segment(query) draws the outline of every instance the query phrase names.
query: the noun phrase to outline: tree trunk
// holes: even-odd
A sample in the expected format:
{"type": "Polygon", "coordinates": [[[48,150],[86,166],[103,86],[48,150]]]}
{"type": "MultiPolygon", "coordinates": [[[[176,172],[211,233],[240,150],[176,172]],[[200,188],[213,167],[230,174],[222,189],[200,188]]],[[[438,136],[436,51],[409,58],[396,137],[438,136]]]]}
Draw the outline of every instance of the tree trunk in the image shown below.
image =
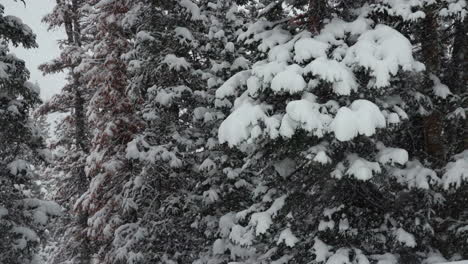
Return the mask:
{"type": "MultiPolygon", "coordinates": [[[[468,18],[465,18],[464,21],[459,20],[455,22],[455,28],[453,44],[453,48],[451,56],[451,60],[447,82],[452,92],[456,95],[462,97],[461,104],[456,107],[468,108],[467,88],[468,84],[468,59],[467,55],[468,49],[468,18]]],[[[460,123],[456,123],[453,129],[451,144],[454,148],[456,153],[468,148],[468,119],[462,119],[460,123]]],[[[468,116],[468,112],[464,112],[466,116],[468,116]]]]}
{"type": "Polygon", "coordinates": [[[74,41],[75,45],[80,47],[82,45],[81,40],[81,27],[79,22],[78,5],[78,0],[72,0],[72,5],[71,9],[73,14],[72,19],[74,41]]]}
{"type": "MultiPolygon", "coordinates": [[[[433,84],[429,77],[430,74],[434,74],[439,77],[440,69],[440,55],[441,53],[438,30],[438,24],[436,14],[433,10],[426,8],[426,16],[423,22],[423,27],[421,39],[422,53],[423,60],[426,66],[426,77],[422,87],[425,94],[431,94],[433,84]]],[[[438,163],[442,163],[445,161],[446,151],[444,144],[444,134],[443,117],[435,105],[430,115],[423,117],[424,148],[431,161],[438,163]]]]}
{"type": "MultiPolygon", "coordinates": [[[[80,75],[73,73],[73,78],[75,93],[74,103],[75,125],[75,143],[77,147],[83,155],[87,155],[89,151],[86,129],[86,117],[84,109],[85,101],[80,90],[80,75]]],[[[81,28],[79,19],[80,17],[78,11],[78,0],[72,0],[70,19],[65,24],[67,32],[71,45],[78,47],[82,47],[81,38],[81,28]]],[[[81,240],[79,251],[79,264],[90,264],[92,260],[90,242],[86,234],[84,234],[81,240]]],[[[76,177],[78,178],[79,186],[78,186],[80,194],[85,193],[88,188],[89,182],[85,170],[85,166],[83,163],[78,170],[76,177]]],[[[81,211],[76,214],[78,224],[84,230],[87,228],[89,215],[85,212],[81,211]]],[[[74,66],[72,66],[72,72],[73,70],[74,66]]]]}
{"type": "Polygon", "coordinates": [[[329,1],[323,0],[309,0],[308,19],[307,17],[308,21],[309,30],[314,33],[319,33],[320,30],[322,26],[323,20],[327,18],[328,17],[328,13],[327,2],[329,1]]]}

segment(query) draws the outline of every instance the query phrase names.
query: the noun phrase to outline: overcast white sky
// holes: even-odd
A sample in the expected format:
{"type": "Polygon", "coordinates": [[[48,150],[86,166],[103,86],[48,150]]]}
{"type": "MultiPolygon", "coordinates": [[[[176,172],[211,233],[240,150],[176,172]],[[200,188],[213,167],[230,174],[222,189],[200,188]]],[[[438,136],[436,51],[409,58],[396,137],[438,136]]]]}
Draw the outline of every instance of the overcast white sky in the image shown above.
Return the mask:
{"type": "Polygon", "coordinates": [[[40,22],[42,17],[51,11],[56,1],[57,0],[25,0],[26,8],[21,1],[7,0],[0,0],[5,7],[5,15],[13,15],[19,17],[26,24],[31,27],[34,32],[37,36],[37,40],[39,48],[30,50],[26,50],[22,48],[12,49],[12,53],[21,59],[25,60],[29,70],[31,71],[31,77],[30,81],[34,82],[38,82],[41,88],[41,97],[45,100],[49,99],[52,95],[58,93],[65,83],[64,78],[65,74],[60,74],[43,76],[41,72],[36,68],[41,64],[50,60],[58,56],[59,50],[56,40],[64,38],[64,33],[61,31],[47,31],[47,25],[40,22]]]}

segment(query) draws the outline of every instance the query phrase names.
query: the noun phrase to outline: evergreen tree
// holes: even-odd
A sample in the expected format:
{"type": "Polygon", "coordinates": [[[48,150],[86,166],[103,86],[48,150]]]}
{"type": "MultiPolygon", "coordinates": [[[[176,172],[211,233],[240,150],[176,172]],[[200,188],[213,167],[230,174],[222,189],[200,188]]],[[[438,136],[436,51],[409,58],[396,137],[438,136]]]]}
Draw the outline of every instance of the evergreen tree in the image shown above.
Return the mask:
{"type": "MultiPolygon", "coordinates": [[[[427,67],[414,59],[412,43],[402,33],[391,17],[403,16],[403,20],[424,18],[422,11],[415,10],[418,4],[387,1],[367,2],[315,1],[308,3],[293,0],[290,7],[284,4],[265,7],[264,18],[251,26],[240,38],[245,44],[257,44],[258,60],[250,69],[235,75],[217,90],[217,98],[235,98],[232,112],[219,128],[219,140],[240,149],[250,158],[242,173],[251,183],[251,204],[242,211],[230,211],[219,220],[220,239],[213,245],[213,253],[221,257],[227,252],[229,259],[249,263],[288,262],[367,263],[374,261],[417,263],[437,251],[432,244],[434,226],[433,207],[441,202],[441,194],[429,188],[440,185],[441,181],[434,170],[425,167],[417,158],[422,151],[419,146],[416,151],[403,149],[408,142],[401,142],[401,133],[406,134],[409,115],[416,91],[406,88],[410,84],[424,79],[423,71],[427,67]],[[291,10],[303,10],[293,17],[291,10]]],[[[425,135],[435,140],[438,135],[425,135]]],[[[410,37],[415,37],[415,32],[410,32],[410,37]]]]}
{"type": "Polygon", "coordinates": [[[459,244],[466,233],[462,231],[465,223],[454,224],[451,219],[458,219],[466,213],[466,207],[461,205],[465,195],[466,170],[462,168],[466,165],[466,147],[463,143],[467,136],[464,129],[466,105],[465,92],[460,90],[460,86],[466,86],[467,82],[462,73],[464,65],[460,60],[467,53],[463,46],[466,36],[463,26],[466,20],[466,3],[462,1],[415,1],[408,8],[411,12],[396,12],[395,7],[386,7],[387,15],[380,15],[378,19],[394,26],[399,26],[404,33],[414,39],[416,47],[415,51],[416,55],[426,66],[424,75],[412,82],[412,88],[406,97],[409,102],[409,123],[401,133],[399,141],[406,145],[411,155],[416,157],[437,172],[440,179],[440,187],[444,187],[443,194],[447,200],[440,199],[439,204],[433,209],[438,217],[433,226],[438,241],[434,246],[441,250],[444,256],[450,257],[463,256],[463,245],[459,244]],[[458,230],[455,234],[451,230],[458,230]]]}
{"type": "Polygon", "coordinates": [[[62,52],[59,57],[50,62],[39,66],[44,74],[51,74],[63,71],[68,71],[67,84],[60,93],[42,105],[38,112],[42,115],[61,113],[67,115],[54,132],[58,136],[48,147],[54,151],[54,162],[49,167],[48,172],[54,182],[56,192],[54,197],[67,211],[67,215],[61,218],[55,229],[55,238],[60,245],[54,252],[50,253],[52,263],[62,263],[68,259],[72,263],[90,263],[90,253],[89,242],[83,230],[87,227],[87,214],[78,214],[72,210],[76,201],[87,189],[89,182],[84,169],[90,146],[89,129],[87,123],[85,110],[89,103],[93,89],[89,89],[87,82],[91,77],[84,75],[90,61],[89,55],[86,53],[89,49],[88,45],[90,40],[82,30],[88,12],[82,0],[64,1],[59,0],[51,13],[44,17],[43,22],[49,23],[49,30],[64,27],[68,39],[60,41],[62,52]]]}
{"type": "Polygon", "coordinates": [[[54,203],[39,199],[39,187],[34,181],[38,179],[33,166],[45,161],[45,152],[40,130],[36,127],[30,115],[33,108],[40,102],[39,95],[39,87],[27,81],[29,77],[29,72],[25,66],[25,62],[19,59],[9,52],[9,45],[17,46],[21,45],[25,48],[36,48],[35,36],[27,25],[23,24],[19,18],[4,15],[4,7],[0,4],[0,135],[1,139],[0,162],[0,233],[2,237],[0,244],[0,263],[35,263],[40,260],[37,254],[39,245],[42,241],[49,217],[60,214],[60,207],[54,203]]]}
{"type": "Polygon", "coordinates": [[[88,76],[87,89],[92,89],[92,95],[87,110],[87,122],[90,127],[91,137],[89,154],[86,159],[85,171],[90,183],[86,191],[76,202],[76,209],[80,215],[87,215],[87,227],[83,230],[90,242],[90,253],[98,263],[113,263],[126,261],[130,263],[138,263],[143,257],[138,251],[139,242],[143,239],[145,232],[140,226],[140,220],[135,213],[135,205],[132,195],[132,190],[137,183],[131,161],[126,158],[126,152],[127,144],[133,140],[134,135],[141,131],[144,125],[136,114],[138,107],[138,98],[134,99],[129,95],[129,77],[126,57],[132,50],[132,30],[138,19],[138,10],[142,7],[139,1],[120,0],[114,1],[102,1],[91,0],[82,2],[89,13],[86,18],[87,24],[82,30],[87,34],[93,34],[88,46],[92,57],[85,69],[83,76],[88,76]]]}
{"type": "Polygon", "coordinates": [[[138,163],[140,187],[145,194],[139,197],[138,209],[148,232],[148,239],[143,250],[148,262],[175,261],[182,263],[190,263],[197,259],[214,238],[212,227],[220,203],[218,195],[223,187],[222,166],[231,161],[219,150],[217,138],[217,129],[224,115],[214,107],[215,89],[232,72],[236,72],[248,66],[248,61],[242,55],[244,49],[236,49],[234,44],[238,30],[243,26],[242,17],[234,1],[201,1],[196,3],[189,1],[172,2],[158,2],[150,4],[143,14],[143,21],[139,31],[136,35],[135,59],[130,66],[137,65],[133,70],[133,84],[140,88],[137,93],[145,95],[145,102],[141,114],[147,125],[145,131],[127,146],[127,157],[138,163]]]}

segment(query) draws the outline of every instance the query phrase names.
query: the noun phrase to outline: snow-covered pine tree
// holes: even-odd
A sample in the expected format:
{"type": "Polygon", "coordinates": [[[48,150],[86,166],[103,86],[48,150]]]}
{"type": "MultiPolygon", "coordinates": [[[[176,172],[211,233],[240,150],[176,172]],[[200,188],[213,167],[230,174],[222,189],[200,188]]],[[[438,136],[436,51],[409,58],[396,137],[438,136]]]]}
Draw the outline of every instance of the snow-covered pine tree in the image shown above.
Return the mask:
{"type": "Polygon", "coordinates": [[[40,107],[38,113],[44,116],[52,113],[56,114],[60,113],[67,115],[53,132],[56,136],[49,147],[54,153],[54,162],[48,167],[48,173],[56,189],[54,199],[60,202],[67,212],[56,224],[54,232],[57,246],[51,247],[54,251],[48,254],[51,255],[50,263],[62,263],[66,261],[70,263],[90,263],[89,244],[87,237],[83,232],[87,225],[87,214],[77,214],[72,210],[76,201],[87,189],[89,183],[85,171],[86,158],[89,153],[89,130],[87,123],[85,110],[89,104],[91,94],[94,89],[86,85],[90,77],[82,74],[88,66],[90,59],[87,53],[89,39],[81,29],[88,12],[82,0],[64,1],[58,0],[56,5],[52,12],[43,18],[43,22],[48,24],[50,30],[63,27],[66,33],[67,39],[60,41],[62,51],[59,57],[48,63],[41,65],[40,69],[46,74],[51,74],[62,71],[68,71],[67,83],[61,92],[40,107]]]}
{"type": "Polygon", "coordinates": [[[89,254],[93,255],[93,260],[102,263],[141,263],[144,257],[140,252],[140,244],[146,233],[141,224],[141,220],[136,211],[135,196],[139,196],[138,183],[132,162],[126,156],[127,146],[142,129],[144,125],[136,114],[139,106],[138,98],[131,98],[128,92],[132,86],[129,81],[128,62],[126,58],[131,51],[134,35],[133,31],[138,21],[138,16],[142,1],[125,0],[105,1],[88,0],[83,2],[83,6],[89,13],[86,18],[86,24],[83,29],[87,36],[91,37],[88,48],[92,57],[83,69],[82,76],[90,76],[87,85],[88,89],[93,89],[93,93],[87,109],[87,119],[91,134],[90,151],[87,157],[85,170],[87,177],[91,179],[87,191],[76,201],[75,208],[79,214],[88,215],[87,228],[83,230],[89,239],[90,249],[89,254]]]}
{"type": "Polygon", "coordinates": [[[468,84],[468,17],[465,4],[465,12],[455,22],[452,51],[450,59],[446,82],[453,94],[452,98],[455,102],[456,108],[452,102],[448,103],[454,111],[448,115],[448,135],[454,135],[450,141],[449,161],[443,170],[443,179],[445,187],[449,192],[446,199],[445,215],[442,216],[447,220],[440,226],[449,231],[447,236],[441,235],[441,243],[444,247],[446,255],[466,259],[468,258],[468,223],[466,220],[468,216],[468,120],[468,94],[467,90],[468,84]]]}
{"type": "Polygon", "coordinates": [[[140,171],[138,179],[143,195],[138,202],[139,210],[147,227],[149,239],[144,249],[148,262],[173,261],[180,263],[190,263],[199,258],[199,253],[212,243],[216,231],[214,227],[218,207],[223,203],[219,196],[225,186],[220,186],[224,181],[222,166],[231,161],[218,149],[217,130],[223,117],[222,113],[214,107],[216,87],[231,73],[248,67],[248,61],[241,55],[244,49],[236,49],[234,43],[243,20],[234,1],[184,1],[152,2],[143,13],[143,22],[136,36],[135,60],[131,64],[136,92],[145,95],[146,100],[141,114],[147,125],[146,130],[127,147],[127,157],[133,160],[140,171]]]}
{"type": "Polygon", "coordinates": [[[441,112],[444,131],[445,145],[446,163],[441,170],[442,180],[446,193],[444,206],[440,207],[441,215],[437,230],[442,253],[448,258],[457,259],[461,258],[468,259],[468,223],[465,219],[468,215],[467,195],[468,189],[468,135],[468,124],[467,120],[468,108],[467,88],[468,84],[468,64],[467,60],[468,52],[468,7],[466,1],[443,1],[436,9],[439,27],[440,41],[443,45],[441,59],[440,75],[435,77],[431,75],[433,94],[431,98],[435,106],[435,110],[441,112]]]}
{"type": "Polygon", "coordinates": [[[467,104],[466,97],[466,89],[459,89],[467,86],[467,81],[463,74],[466,70],[466,63],[462,62],[466,55],[466,33],[465,29],[467,12],[467,6],[466,1],[415,1],[402,6],[390,1],[385,6],[381,3],[374,5],[379,14],[378,19],[383,22],[398,26],[404,34],[411,37],[415,45],[415,56],[421,60],[426,66],[424,74],[410,85],[406,85],[404,96],[407,100],[409,119],[405,128],[399,133],[400,137],[394,139],[405,145],[407,149],[423,163],[437,172],[440,178],[440,186],[445,199],[438,198],[439,204],[434,208],[437,218],[433,216],[434,222],[433,226],[437,239],[436,246],[447,257],[467,257],[464,253],[467,245],[462,242],[468,236],[468,232],[463,231],[468,224],[462,220],[453,220],[463,218],[468,209],[465,205],[467,174],[468,176],[466,146],[463,142],[467,138],[465,129],[467,104]]]}
{"type": "Polygon", "coordinates": [[[398,31],[398,24],[384,23],[384,15],[422,15],[414,11],[412,4],[396,1],[278,1],[265,6],[262,18],[251,26],[240,38],[243,43],[255,46],[258,60],[248,69],[235,75],[221,86],[216,93],[218,99],[233,98],[232,112],[219,128],[219,140],[243,151],[250,160],[239,175],[252,181],[250,204],[241,211],[234,208],[219,220],[219,238],[213,246],[213,254],[218,256],[220,261],[227,259],[249,263],[325,262],[330,263],[368,263],[372,261],[419,263],[434,251],[431,241],[434,227],[432,206],[441,199],[441,195],[429,188],[441,182],[434,170],[427,168],[415,158],[421,150],[401,149],[399,138],[408,119],[411,101],[407,99],[412,93],[406,86],[423,78],[424,65],[413,58],[413,46],[408,38],[398,31]]]}
{"type": "MultiPolygon", "coordinates": [[[[468,149],[468,121],[466,111],[468,104],[467,94],[465,89],[468,83],[468,64],[467,60],[468,48],[468,20],[466,12],[455,16],[455,20],[448,20],[454,24],[453,32],[449,30],[449,32],[454,34],[452,39],[453,43],[452,49],[445,81],[455,96],[459,97],[457,106],[450,116],[452,121],[452,126],[456,129],[449,130],[449,133],[453,135],[452,140],[448,140],[450,145],[459,147],[453,152],[460,152],[460,148],[464,149],[468,149]],[[465,109],[465,114],[463,114],[463,109],[465,109]]],[[[449,156],[453,151],[449,150],[449,156]]]]}
{"type": "Polygon", "coordinates": [[[193,88],[199,87],[200,79],[193,75],[193,58],[199,55],[194,48],[198,43],[196,34],[200,25],[194,30],[195,23],[191,23],[188,15],[176,1],[157,1],[149,4],[143,14],[144,20],[142,26],[136,36],[135,68],[133,70],[133,80],[140,81],[138,88],[145,100],[141,114],[147,125],[145,130],[127,146],[127,156],[138,170],[136,191],[142,195],[138,202],[138,215],[144,222],[149,236],[142,248],[147,263],[180,260],[184,263],[190,263],[189,259],[194,257],[194,253],[203,243],[195,233],[200,231],[189,228],[190,224],[196,216],[198,202],[194,201],[193,190],[198,180],[198,175],[189,175],[190,167],[193,163],[191,155],[183,156],[188,151],[192,150],[195,142],[190,130],[191,123],[192,107],[196,107],[197,103],[193,98],[193,88]],[[189,105],[191,109],[183,109],[189,105]],[[187,15],[187,20],[181,19],[187,15]]]}
{"type": "Polygon", "coordinates": [[[29,77],[29,72],[26,68],[24,62],[9,52],[9,45],[17,46],[21,45],[25,48],[33,48],[37,47],[35,36],[29,27],[18,18],[13,16],[4,15],[4,6],[0,4],[0,138],[0,233],[2,237],[0,244],[0,262],[13,264],[36,263],[40,260],[37,254],[39,244],[44,237],[44,232],[50,216],[60,214],[60,207],[54,203],[39,199],[39,187],[35,182],[37,176],[34,170],[34,165],[44,161],[45,157],[44,146],[40,132],[32,120],[30,114],[34,107],[40,102],[39,93],[39,87],[27,81],[29,77]]]}

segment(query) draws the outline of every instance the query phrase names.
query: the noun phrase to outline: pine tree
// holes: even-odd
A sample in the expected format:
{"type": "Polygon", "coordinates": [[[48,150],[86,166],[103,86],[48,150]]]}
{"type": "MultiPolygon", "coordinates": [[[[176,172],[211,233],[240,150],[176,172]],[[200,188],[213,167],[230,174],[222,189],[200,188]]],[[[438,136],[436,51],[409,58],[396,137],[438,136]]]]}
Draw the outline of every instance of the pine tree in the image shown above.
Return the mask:
{"type": "Polygon", "coordinates": [[[63,27],[68,38],[60,42],[62,50],[60,57],[39,67],[46,74],[51,74],[62,71],[69,71],[67,79],[68,83],[59,94],[55,95],[52,99],[42,105],[38,112],[42,115],[54,113],[62,113],[67,115],[55,131],[58,139],[50,143],[50,148],[55,150],[55,161],[50,167],[49,173],[53,176],[57,191],[55,197],[68,212],[67,217],[62,217],[55,230],[57,243],[61,243],[51,258],[53,263],[61,263],[65,261],[75,261],[71,263],[90,263],[89,241],[83,231],[87,225],[87,214],[78,214],[73,211],[74,203],[87,189],[89,183],[85,171],[85,165],[90,146],[89,131],[85,114],[85,110],[89,103],[93,89],[89,89],[87,82],[90,77],[83,75],[90,59],[87,53],[89,40],[82,31],[82,26],[88,13],[84,5],[84,0],[63,1],[59,0],[51,13],[44,17],[43,22],[49,23],[49,29],[63,27]]]}
{"type": "Polygon", "coordinates": [[[438,101],[442,106],[438,105],[444,114],[444,126],[447,145],[448,162],[442,170],[442,179],[446,193],[446,207],[439,208],[442,212],[442,220],[437,231],[441,234],[438,241],[445,256],[465,259],[468,258],[466,240],[468,236],[467,228],[468,224],[465,220],[468,213],[468,208],[466,204],[468,183],[468,149],[466,143],[468,139],[466,114],[468,104],[466,88],[468,84],[467,74],[468,34],[467,28],[468,12],[467,6],[458,1],[453,3],[448,0],[439,10],[439,16],[440,24],[449,26],[442,27],[444,47],[451,47],[451,51],[444,55],[442,75],[440,79],[445,83],[434,83],[434,94],[443,91],[448,91],[447,96],[442,102],[438,101]]]}
{"type": "Polygon", "coordinates": [[[423,64],[414,59],[412,43],[396,29],[397,25],[379,23],[386,14],[404,14],[411,17],[421,15],[408,6],[383,1],[375,3],[357,1],[352,3],[321,1],[310,3],[291,1],[292,7],[267,5],[263,19],[253,24],[239,39],[248,45],[256,44],[258,60],[250,69],[235,75],[217,90],[217,99],[234,98],[234,108],[219,130],[219,139],[232,147],[237,146],[250,160],[240,173],[252,182],[251,206],[241,211],[230,211],[219,220],[220,239],[213,245],[213,253],[219,256],[227,253],[231,260],[258,263],[273,261],[286,264],[290,259],[302,264],[312,261],[332,263],[367,263],[371,260],[411,263],[419,263],[421,256],[416,251],[430,252],[433,223],[431,209],[441,195],[429,188],[440,183],[435,171],[425,167],[415,157],[413,152],[400,148],[399,133],[405,130],[410,92],[404,86],[422,79],[423,64]],[[302,10],[301,14],[291,17],[291,12],[294,8],[302,10]]]}
{"type": "Polygon", "coordinates": [[[33,166],[45,161],[45,153],[41,133],[32,120],[30,114],[34,107],[40,102],[39,93],[39,87],[27,81],[29,77],[29,72],[25,66],[25,62],[9,53],[9,45],[17,46],[21,45],[25,48],[36,48],[35,36],[27,25],[23,24],[19,18],[4,15],[4,7],[0,4],[0,134],[1,138],[0,163],[0,231],[2,238],[0,245],[0,263],[34,263],[39,260],[37,254],[39,245],[42,241],[49,217],[60,214],[60,207],[54,203],[39,199],[39,187],[34,181],[37,177],[33,166]]]}
{"type": "Polygon", "coordinates": [[[144,251],[148,262],[175,261],[182,263],[190,263],[197,259],[214,238],[213,227],[216,209],[220,204],[218,195],[222,190],[223,178],[219,177],[222,172],[221,163],[228,163],[227,157],[218,150],[217,129],[224,115],[214,107],[215,89],[231,72],[236,72],[247,66],[247,60],[241,56],[243,50],[236,50],[234,44],[237,31],[242,25],[241,17],[236,17],[237,7],[233,1],[202,1],[198,2],[184,1],[159,3],[152,3],[143,14],[143,21],[139,31],[136,35],[136,58],[131,65],[135,65],[132,84],[139,88],[136,93],[145,95],[145,103],[141,114],[147,125],[144,132],[127,146],[127,157],[133,160],[139,168],[139,181],[144,195],[139,198],[138,207],[149,235],[144,251]]]}
{"type": "Polygon", "coordinates": [[[403,12],[388,12],[394,15],[389,17],[381,16],[380,18],[388,23],[399,24],[403,31],[414,39],[417,47],[416,55],[427,66],[422,78],[416,79],[408,97],[410,108],[408,125],[403,133],[403,143],[412,148],[412,155],[417,157],[429,167],[436,171],[440,179],[438,187],[443,187],[438,196],[444,196],[446,200],[440,198],[436,206],[432,205],[434,211],[439,219],[434,221],[433,227],[438,241],[434,247],[438,248],[445,257],[460,256],[464,246],[458,243],[467,234],[461,231],[465,223],[454,224],[451,219],[458,219],[466,213],[466,208],[463,204],[466,181],[466,171],[463,167],[466,159],[466,147],[462,142],[467,138],[463,129],[465,120],[464,93],[460,90],[460,86],[466,86],[466,82],[463,78],[463,64],[460,60],[467,51],[463,47],[463,24],[466,19],[466,4],[462,1],[416,1],[411,8],[412,12],[410,16],[405,16],[403,12]],[[459,230],[456,236],[451,230],[459,230]],[[421,128],[424,133],[419,133],[421,128]]]}
{"type": "Polygon", "coordinates": [[[88,23],[83,29],[86,35],[93,34],[88,47],[93,55],[83,75],[88,76],[87,89],[92,89],[92,94],[87,111],[87,122],[92,132],[89,154],[87,157],[85,170],[87,177],[91,179],[89,186],[85,193],[77,200],[75,208],[80,215],[87,215],[87,228],[83,230],[90,242],[90,255],[100,263],[113,263],[125,261],[129,263],[139,263],[143,257],[138,249],[139,243],[144,237],[145,231],[140,225],[140,219],[136,217],[132,189],[137,184],[131,161],[126,158],[126,152],[127,144],[133,140],[134,135],[141,131],[144,125],[136,114],[138,107],[138,99],[132,99],[128,92],[130,84],[126,57],[132,50],[132,30],[137,18],[137,10],[142,7],[138,1],[128,1],[122,0],[106,2],[92,0],[83,2],[85,8],[90,12],[86,19],[88,23]]]}

